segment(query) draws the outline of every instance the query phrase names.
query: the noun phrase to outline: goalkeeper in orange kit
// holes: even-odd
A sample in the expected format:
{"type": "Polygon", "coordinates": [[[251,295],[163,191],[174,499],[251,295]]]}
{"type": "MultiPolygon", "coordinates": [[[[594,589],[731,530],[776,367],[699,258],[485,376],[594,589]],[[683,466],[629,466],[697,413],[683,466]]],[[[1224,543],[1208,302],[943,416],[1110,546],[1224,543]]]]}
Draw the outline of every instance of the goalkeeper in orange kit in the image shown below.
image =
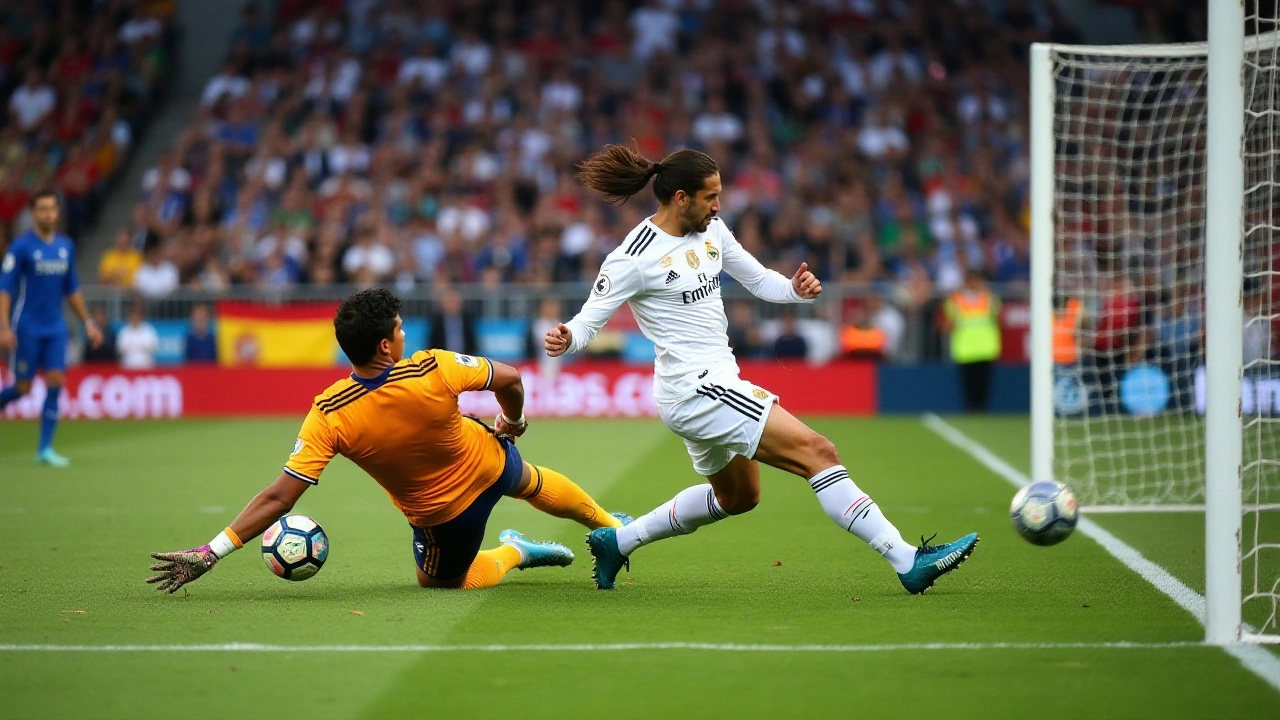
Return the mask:
{"type": "Polygon", "coordinates": [[[498,548],[480,552],[488,517],[501,496],[520,498],[546,513],[578,522],[588,528],[618,527],[630,517],[609,514],[575,483],[558,472],[524,462],[512,441],[525,432],[523,384],[517,369],[487,359],[440,350],[419,351],[406,360],[399,300],[386,290],[365,290],[342,302],[334,320],[336,339],[353,365],[353,373],[317,396],[279,478],[253,498],[232,524],[205,546],[179,552],[153,553],[155,574],[148,581],[171,593],[209,571],[219,560],[265,531],[274,521],[291,510],[304,491],[318,483],[323,470],[335,455],[344,455],[377,481],[407,518],[412,531],[418,583],[423,587],[480,589],[496,586],[510,569],[570,565],[575,556],[562,544],[529,540],[514,530],[503,531],[498,548]],[[492,389],[502,410],[492,430],[480,421],[459,414],[459,393],[492,389]]]}

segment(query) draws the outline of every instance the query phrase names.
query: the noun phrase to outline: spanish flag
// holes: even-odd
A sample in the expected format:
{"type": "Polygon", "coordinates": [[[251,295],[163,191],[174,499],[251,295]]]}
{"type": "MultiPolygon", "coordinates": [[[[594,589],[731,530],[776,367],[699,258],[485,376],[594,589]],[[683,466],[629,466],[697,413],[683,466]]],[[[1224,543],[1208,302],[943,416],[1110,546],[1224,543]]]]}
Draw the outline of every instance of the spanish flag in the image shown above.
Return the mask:
{"type": "Polygon", "coordinates": [[[337,344],[332,323],[337,307],[337,303],[304,303],[275,306],[235,301],[220,301],[217,305],[217,337],[219,363],[224,366],[290,367],[332,367],[335,363],[337,344]]]}

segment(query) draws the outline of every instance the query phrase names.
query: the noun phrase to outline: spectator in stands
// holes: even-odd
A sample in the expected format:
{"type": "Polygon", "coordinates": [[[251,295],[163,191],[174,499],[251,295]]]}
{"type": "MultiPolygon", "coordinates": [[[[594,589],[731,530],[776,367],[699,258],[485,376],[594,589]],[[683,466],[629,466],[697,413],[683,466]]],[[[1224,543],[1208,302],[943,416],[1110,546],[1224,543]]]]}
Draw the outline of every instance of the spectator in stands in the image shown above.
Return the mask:
{"type": "Polygon", "coordinates": [[[41,71],[33,65],[26,73],[25,82],[12,92],[9,102],[10,115],[21,132],[25,134],[33,134],[42,129],[42,123],[51,116],[57,104],[57,98],[54,88],[44,81],[41,71]]]}
{"type": "Polygon", "coordinates": [[[116,342],[119,354],[121,367],[125,369],[140,370],[152,369],[155,365],[155,357],[159,343],[158,335],[154,327],[146,321],[144,308],[141,303],[136,303],[129,308],[128,323],[117,333],[116,342]]]}
{"type": "Polygon", "coordinates": [[[865,305],[867,314],[872,326],[881,330],[884,334],[885,340],[883,353],[886,360],[897,359],[906,325],[904,317],[899,309],[886,301],[882,295],[878,294],[868,296],[865,305]]]}
{"type": "Polygon", "coordinates": [[[773,356],[778,359],[806,359],[808,355],[808,342],[798,330],[796,318],[791,312],[785,312],[781,320],[781,330],[774,343],[773,350],[773,356]]]}
{"type": "Polygon", "coordinates": [[[855,306],[849,310],[849,321],[840,332],[841,355],[848,358],[880,361],[885,358],[887,351],[887,337],[883,329],[875,326],[864,302],[855,306]]]}
{"type": "Polygon", "coordinates": [[[210,363],[217,362],[217,346],[216,337],[213,331],[208,305],[201,303],[193,306],[189,322],[189,326],[185,339],[185,349],[184,358],[187,363],[210,363]]]}
{"type": "Polygon", "coordinates": [[[474,355],[479,352],[474,319],[465,309],[460,294],[451,287],[442,291],[439,301],[439,311],[430,318],[429,347],[474,355]]]}
{"type": "Polygon", "coordinates": [[[951,356],[958,369],[964,407],[967,412],[988,412],[991,382],[994,364],[1001,354],[999,319],[1000,300],[988,287],[982,273],[971,269],[966,275],[964,287],[950,295],[945,304],[945,332],[949,335],[951,356]]]}
{"type": "Polygon", "coordinates": [[[108,320],[105,308],[101,305],[94,305],[89,312],[96,326],[102,330],[102,342],[95,347],[87,344],[83,358],[85,362],[115,364],[119,361],[116,337],[116,332],[112,324],[108,320]]]}
{"type": "Polygon", "coordinates": [[[175,264],[164,256],[159,242],[147,246],[143,254],[143,264],[135,271],[133,287],[142,296],[148,298],[160,298],[168,295],[178,288],[180,280],[179,272],[175,264]]]}
{"type": "Polygon", "coordinates": [[[104,285],[120,288],[133,288],[135,275],[143,263],[142,255],[133,244],[129,231],[125,228],[120,228],[115,235],[113,246],[102,255],[98,268],[98,281],[104,285]]]}

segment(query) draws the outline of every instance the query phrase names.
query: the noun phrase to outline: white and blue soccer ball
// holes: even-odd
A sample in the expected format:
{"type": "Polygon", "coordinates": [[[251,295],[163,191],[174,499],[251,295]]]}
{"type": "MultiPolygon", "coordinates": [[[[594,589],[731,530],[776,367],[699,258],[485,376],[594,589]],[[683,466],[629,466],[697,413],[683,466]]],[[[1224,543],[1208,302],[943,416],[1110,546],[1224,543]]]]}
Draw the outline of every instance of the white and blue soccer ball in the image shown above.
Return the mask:
{"type": "Polygon", "coordinates": [[[328,556],[329,540],[320,525],[306,515],[292,514],[281,517],[262,534],[262,553],[266,565],[278,576],[291,581],[299,581],[307,579],[318,573],[328,556]]]}
{"type": "Polygon", "coordinates": [[[1021,488],[1014,497],[1009,510],[1013,527],[1024,539],[1035,545],[1048,546],[1060,543],[1072,534],[1078,521],[1078,509],[1076,497],[1070,488],[1057,482],[1045,480],[1034,482],[1021,488]]]}

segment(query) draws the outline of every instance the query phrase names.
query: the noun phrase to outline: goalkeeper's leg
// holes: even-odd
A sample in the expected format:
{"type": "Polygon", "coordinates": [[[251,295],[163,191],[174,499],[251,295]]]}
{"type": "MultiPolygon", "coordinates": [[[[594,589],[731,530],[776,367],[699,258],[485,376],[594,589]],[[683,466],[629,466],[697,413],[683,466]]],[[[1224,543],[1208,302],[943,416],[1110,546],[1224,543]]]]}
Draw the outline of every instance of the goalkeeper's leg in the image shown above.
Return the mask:
{"type": "Polygon", "coordinates": [[[622,526],[622,520],[609,513],[579,486],[563,474],[549,468],[533,465],[526,462],[524,466],[524,477],[521,484],[509,496],[524,500],[539,510],[555,517],[572,520],[588,528],[614,528],[622,526]]]}

